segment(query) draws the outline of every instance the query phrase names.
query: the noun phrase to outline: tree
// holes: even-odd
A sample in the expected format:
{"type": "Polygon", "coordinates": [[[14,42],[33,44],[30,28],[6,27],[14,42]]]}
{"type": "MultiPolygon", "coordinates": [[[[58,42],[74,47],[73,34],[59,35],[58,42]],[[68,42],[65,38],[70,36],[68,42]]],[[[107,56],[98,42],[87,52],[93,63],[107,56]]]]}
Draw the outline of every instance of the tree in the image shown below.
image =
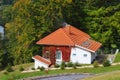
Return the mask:
{"type": "Polygon", "coordinates": [[[93,10],[86,10],[87,14],[86,21],[86,27],[89,31],[89,34],[95,39],[101,42],[102,43],[104,48],[106,47],[106,48],[110,50],[111,46],[111,44],[116,44],[119,49],[120,42],[119,44],[119,41],[118,41],[120,37],[119,38],[120,32],[119,34],[120,28],[119,19],[120,15],[118,14],[120,14],[119,9],[120,11],[120,4],[119,4],[115,6],[106,7],[108,8],[102,7],[100,8],[96,10],[97,9],[93,10]]]}
{"type": "Polygon", "coordinates": [[[5,27],[6,32],[6,36],[8,40],[6,45],[7,47],[8,52],[12,55],[14,59],[13,59],[14,64],[25,63],[29,62],[31,61],[31,57],[38,52],[39,52],[40,47],[38,47],[35,43],[36,41],[52,31],[58,28],[59,22],[63,19],[61,10],[63,5],[63,4],[67,3],[69,0],[62,1],[58,0],[54,1],[53,0],[49,1],[41,0],[37,1],[33,0],[20,0],[16,2],[12,8],[12,10],[11,10],[13,14],[11,14],[12,16],[8,23],[6,23],[6,29],[5,27]]]}

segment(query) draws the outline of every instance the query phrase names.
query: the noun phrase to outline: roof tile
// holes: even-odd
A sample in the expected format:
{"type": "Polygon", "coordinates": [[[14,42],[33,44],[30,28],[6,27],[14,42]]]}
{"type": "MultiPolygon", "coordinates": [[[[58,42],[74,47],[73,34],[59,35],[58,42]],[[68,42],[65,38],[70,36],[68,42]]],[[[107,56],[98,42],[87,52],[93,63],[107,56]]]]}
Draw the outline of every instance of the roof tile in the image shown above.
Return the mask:
{"type": "Polygon", "coordinates": [[[51,64],[51,62],[44,58],[38,55],[36,55],[32,58],[38,60],[41,62],[45,63],[49,65],[51,64]]]}
{"type": "Polygon", "coordinates": [[[59,29],[54,32],[50,34],[44,38],[38,41],[37,44],[46,45],[52,45],[67,46],[73,46],[78,45],[91,50],[93,51],[97,51],[100,47],[101,45],[102,44],[96,41],[90,39],[92,38],[86,33],[70,25],[68,25],[64,27],[59,29]],[[83,43],[88,43],[86,45],[83,43]]]}

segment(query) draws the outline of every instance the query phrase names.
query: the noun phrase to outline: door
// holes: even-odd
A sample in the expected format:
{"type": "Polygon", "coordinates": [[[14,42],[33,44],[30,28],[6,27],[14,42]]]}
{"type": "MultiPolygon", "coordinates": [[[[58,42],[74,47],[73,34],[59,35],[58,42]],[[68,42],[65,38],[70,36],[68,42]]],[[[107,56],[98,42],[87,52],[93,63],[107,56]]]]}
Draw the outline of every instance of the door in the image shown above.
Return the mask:
{"type": "Polygon", "coordinates": [[[62,51],[60,50],[56,50],[56,63],[59,64],[62,62],[62,51]]]}

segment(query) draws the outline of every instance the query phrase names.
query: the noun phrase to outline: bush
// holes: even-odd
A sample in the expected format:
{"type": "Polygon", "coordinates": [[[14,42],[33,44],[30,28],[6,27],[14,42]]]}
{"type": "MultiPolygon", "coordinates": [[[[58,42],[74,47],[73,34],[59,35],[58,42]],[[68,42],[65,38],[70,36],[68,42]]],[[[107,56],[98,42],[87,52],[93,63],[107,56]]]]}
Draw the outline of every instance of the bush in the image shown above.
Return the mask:
{"type": "Polygon", "coordinates": [[[74,64],[77,66],[82,66],[77,62],[74,64]]]}
{"type": "Polygon", "coordinates": [[[57,64],[56,65],[55,63],[55,68],[57,68],[61,66],[57,64]]]}
{"type": "Polygon", "coordinates": [[[7,75],[8,73],[9,72],[5,71],[4,74],[7,75]]]}
{"type": "Polygon", "coordinates": [[[69,67],[73,67],[73,63],[72,62],[68,62],[67,65],[69,67]]]}
{"type": "Polygon", "coordinates": [[[73,65],[73,69],[77,69],[76,65],[77,66],[78,65],[74,64],[73,65]]]}
{"type": "Polygon", "coordinates": [[[98,61],[94,61],[93,65],[95,69],[96,68],[100,66],[99,65],[98,61]]]}
{"type": "Polygon", "coordinates": [[[37,69],[40,69],[39,65],[37,69]]]}
{"type": "Polygon", "coordinates": [[[44,67],[40,67],[40,71],[44,71],[46,69],[44,67]]]}
{"type": "Polygon", "coordinates": [[[19,70],[20,71],[24,71],[24,68],[21,66],[19,70]]]}
{"type": "Polygon", "coordinates": [[[103,66],[106,67],[110,66],[111,65],[109,60],[107,60],[103,62],[103,66]]]}
{"type": "Polygon", "coordinates": [[[35,68],[33,67],[30,69],[35,70],[35,68]]]}
{"type": "Polygon", "coordinates": [[[8,65],[7,70],[6,68],[7,72],[13,72],[14,71],[10,65],[8,65]]]}
{"type": "Polygon", "coordinates": [[[62,71],[63,70],[64,70],[66,65],[65,62],[62,62],[60,67],[62,71]]]}

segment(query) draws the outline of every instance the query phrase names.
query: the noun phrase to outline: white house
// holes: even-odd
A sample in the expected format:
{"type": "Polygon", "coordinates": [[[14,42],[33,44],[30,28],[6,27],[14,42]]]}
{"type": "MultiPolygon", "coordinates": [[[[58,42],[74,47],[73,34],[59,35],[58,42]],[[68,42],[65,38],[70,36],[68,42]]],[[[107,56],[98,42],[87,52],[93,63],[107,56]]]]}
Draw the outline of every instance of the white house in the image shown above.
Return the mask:
{"type": "Polygon", "coordinates": [[[52,65],[53,64],[57,64],[55,63],[59,64],[63,61],[66,62],[70,62],[77,63],[75,62],[82,64],[91,64],[92,62],[95,58],[97,54],[97,50],[101,47],[101,43],[98,42],[92,39],[91,38],[88,34],[70,25],[66,25],[65,27],[60,28],[47,36],[42,39],[40,39],[37,43],[38,45],[42,45],[43,46],[43,50],[42,57],[46,59],[49,59],[52,65]]]}
{"type": "Polygon", "coordinates": [[[36,70],[39,66],[40,67],[48,68],[51,63],[51,62],[46,59],[41,57],[42,56],[37,55],[31,58],[34,59],[34,67],[36,70]]]}

